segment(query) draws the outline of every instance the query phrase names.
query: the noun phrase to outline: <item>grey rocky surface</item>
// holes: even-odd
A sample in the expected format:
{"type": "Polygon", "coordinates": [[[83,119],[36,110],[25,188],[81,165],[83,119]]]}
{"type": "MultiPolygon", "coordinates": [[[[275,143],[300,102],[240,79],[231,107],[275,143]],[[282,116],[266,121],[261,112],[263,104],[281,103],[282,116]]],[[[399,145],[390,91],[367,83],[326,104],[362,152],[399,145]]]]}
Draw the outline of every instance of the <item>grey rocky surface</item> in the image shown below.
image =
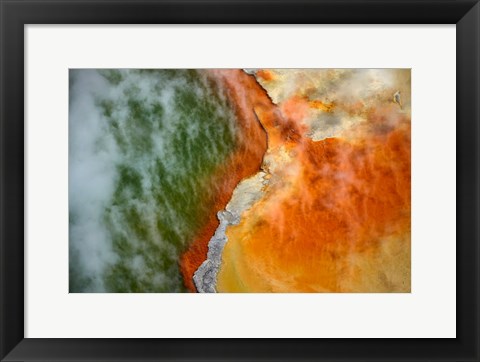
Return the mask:
{"type": "Polygon", "coordinates": [[[257,70],[256,68],[244,68],[243,71],[248,74],[251,75],[255,75],[255,74],[257,70]]]}
{"type": "Polygon", "coordinates": [[[218,271],[220,266],[223,249],[227,239],[225,232],[228,225],[234,225],[239,223],[240,219],[238,215],[225,210],[226,211],[219,211],[217,214],[220,224],[212,238],[209,241],[207,258],[197,270],[194,274],[193,279],[198,292],[203,293],[216,293],[215,289],[218,271]]]}
{"type": "Polygon", "coordinates": [[[263,191],[266,181],[264,178],[266,173],[261,171],[253,176],[240,182],[235,189],[231,199],[224,210],[217,213],[217,217],[220,223],[214,234],[210,240],[208,246],[207,258],[195,272],[193,278],[196,288],[199,293],[216,293],[216,289],[217,275],[219,271],[222,259],[222,254],[225,244],[228,240],[226,234],[227,227],[231,225],[236,225],[240,223],[240,215],[247,210],[264,195],[263,191]]]}

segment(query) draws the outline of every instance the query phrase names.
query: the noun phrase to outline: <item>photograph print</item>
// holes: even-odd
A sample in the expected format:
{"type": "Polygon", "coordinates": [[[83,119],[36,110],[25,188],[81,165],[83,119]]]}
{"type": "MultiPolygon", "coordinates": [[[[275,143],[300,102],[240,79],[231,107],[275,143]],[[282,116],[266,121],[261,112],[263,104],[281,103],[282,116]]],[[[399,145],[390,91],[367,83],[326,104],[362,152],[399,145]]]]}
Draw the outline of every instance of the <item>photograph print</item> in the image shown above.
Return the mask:
{"type": "Polygon", "coordinates": [[[409,69],[69,69],[69,293],[411,293],[411,73],[409,69]]]}

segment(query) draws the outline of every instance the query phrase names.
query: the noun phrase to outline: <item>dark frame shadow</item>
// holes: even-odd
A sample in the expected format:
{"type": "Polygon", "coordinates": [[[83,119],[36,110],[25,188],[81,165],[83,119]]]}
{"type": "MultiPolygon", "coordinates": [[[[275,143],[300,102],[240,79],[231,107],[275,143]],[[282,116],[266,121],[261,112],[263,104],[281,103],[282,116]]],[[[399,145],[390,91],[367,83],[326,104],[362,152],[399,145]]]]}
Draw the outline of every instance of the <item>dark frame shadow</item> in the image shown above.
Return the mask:
{"type": "Polygon", "coordinates": [[[479,147],[480,5],[478,0],[392,0],[345,0],[341,1],[323,0],[259,0],[227,1],[204,0],[193,1],[177,0],[76,0],[0,0],[1,23],[0,172],[0,244],[1,290],[0,313],[0,357],[2,361],[154,361],[180,360],[199,361],[268,361],[306,360],[331,361],[479,361],[479,147]],[[457,120],[457,338],[453,339],[24,339],[24,78],[24,24],[220,24],[236,23],[248,24],[456,24],[457,58],[457,120]]]}

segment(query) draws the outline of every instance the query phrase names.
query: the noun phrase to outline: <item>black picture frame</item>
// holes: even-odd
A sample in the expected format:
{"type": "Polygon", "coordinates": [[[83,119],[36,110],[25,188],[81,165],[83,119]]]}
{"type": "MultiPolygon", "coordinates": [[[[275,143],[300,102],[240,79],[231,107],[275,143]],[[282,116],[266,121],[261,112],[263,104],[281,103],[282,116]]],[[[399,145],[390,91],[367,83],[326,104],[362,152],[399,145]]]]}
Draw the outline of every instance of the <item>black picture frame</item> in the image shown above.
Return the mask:
{"type": "Polygon", "coordinates": [[[479,361],[479,123],[480,5],[478,0],[408,0],[404,1],[372,0],[313,1],[303,0],[230,0],[226,1],[210,0],[92,0],[0,0],[1,24],[1,65],[0,180],[1,264],[0,357],[2,361],[110,361],[157,360],[198,361],[202,360],[255,361],[317,360],[322,361],[479,361]],[[245,24],[456,24],[457,108],[456,124],[457,180],[457,275],[457,338],[451,339],[28,339],[24,338],[24,93],[24,25],[29,24],[163,24],[220,24],[236,23],[245,24]]]}

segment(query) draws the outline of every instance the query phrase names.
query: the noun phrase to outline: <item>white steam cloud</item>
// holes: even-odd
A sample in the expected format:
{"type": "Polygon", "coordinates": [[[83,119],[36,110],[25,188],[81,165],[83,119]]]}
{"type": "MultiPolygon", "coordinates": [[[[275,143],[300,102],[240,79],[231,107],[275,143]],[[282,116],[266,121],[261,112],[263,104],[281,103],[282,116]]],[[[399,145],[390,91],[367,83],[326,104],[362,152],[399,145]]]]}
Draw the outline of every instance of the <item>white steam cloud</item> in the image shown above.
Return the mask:
{"type": "Polygon", "coordinates": [[[106,265],[115,262],[115,255],[111,248],[111,241],[103,223],[103,211],[111,196],[114,184],[116,155],[116,145],[114,141],[108,134],[99,109],[95,103],[96,96],[93,92],[102,93],[108,92],[109,88],[105,79],[94,70],[70,70],[69,134],[69,184],[70,236],[70,265],[76,265],[75,273],[80,273],[81,277],[90,279],[90,285],[91,291],[104,291],[104,284],[102,278],[103,271],[106,265]]]}

